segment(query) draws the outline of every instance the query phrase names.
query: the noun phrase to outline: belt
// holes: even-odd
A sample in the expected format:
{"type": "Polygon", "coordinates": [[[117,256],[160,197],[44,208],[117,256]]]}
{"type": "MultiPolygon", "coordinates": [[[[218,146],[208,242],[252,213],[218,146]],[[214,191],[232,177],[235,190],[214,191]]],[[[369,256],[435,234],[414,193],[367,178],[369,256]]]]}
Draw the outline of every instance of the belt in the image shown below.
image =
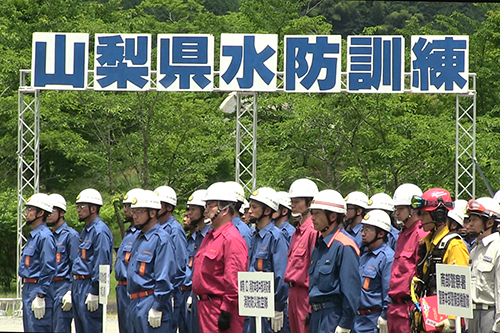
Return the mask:
{"type": "Polygon", "coordinates": [[[118,285],[127,286],[127,280],[121,280],[123,281],[118,281],[118,285]]]}
{"type": "Polygon", "coordinates": [[[61,281],[65,279],[66,278],[62,277],[58,276],[60,277],[55,277],[53,280],[53,282],[56,282],[61,281]]]}
{"type": "Polygon", "coordinates": [[[73,277],[75,280],[79,280],[90,279],[91,277],[91,275],[73,275],[73,277]]]}
{"type": "Polygon", "coordinates": [[[370,309],[361,309],[357,311],[357,314],[360,315],[365,315],[374,313],[378,313],[382,312],[382,308],[374,308],[370,309]]]}
{"type": "Polygon", "coordinates": [[[181,291],[187,291],[192,290],[192,286],[182,286],[180,287],[181,291]]]}
{"type": "Polygon", "coordinates": [[[474,303],[472,305],[474,310],[488,310],[496,307],[495,306],[495,305],[482,304],[478,304],[474,303]]]}
{"type": "Polygon", "coordinates": [[[132,299],[132,300],[148,296],[154,294],[154,290],[151,289],[151,290],[140,291],[140,292],[130,294],[130,299],[132,299]]]}
{"type": "Polygon", "coordinates": [[[36,278],[24,278],[24,283],[37,283],[38,279],[36,278]]]}
{"type": "Polygon", "coordinates": [[[322,303],[312,303],[311,306],[312,310],[315,311],[319,311],[325,309],[333,308],[338,304],[334,302],[324,302],[322,303]]]}
{"type": "Polygon", "coordinates": [[[409,302],[411,302],[411,297],[407,296],[408,297],[398,298],[400,299],[395,299],[391,298],[391,302],[394,304],[405,304],[409,302]]]}
{"type": "Polygon", "coordinates": [[[196,295],[197,300],[201,301],[204,300],[211,300],[215,298],[221,298],[223,297],[219,295],[207,294],[205,295],[196,295]]]}

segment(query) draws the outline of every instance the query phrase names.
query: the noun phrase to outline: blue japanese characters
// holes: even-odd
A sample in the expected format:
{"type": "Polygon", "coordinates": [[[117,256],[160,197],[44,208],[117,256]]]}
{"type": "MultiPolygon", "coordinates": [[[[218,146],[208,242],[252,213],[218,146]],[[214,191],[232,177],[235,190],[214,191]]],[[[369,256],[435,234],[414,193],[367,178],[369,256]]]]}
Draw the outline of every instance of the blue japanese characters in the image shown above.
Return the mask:
{"type": "MultiPolygon", "coordinates": [[[[411,36],[410,73],[405,73],[405,39],[401,36],[347,36],[347,71],[342,73],[342,38],[338,35],[317,35],[285,36],[283,46],[283,63],[282,84],[278,66],[278,36],[273,34],[221,34],[220,40],[219,72],[214,69],[215,36],[207,34],[158,34],[156,43],[157,67],[156,71],[151,70],[152,38],[151,34],[95,34],[93,89],[109,91],[145,91],[153,89],[160,91],[226,91],[320,93],[348,92],[353,93],[464,93],[468,91],[469,66],[468,57],[469,41],[467,36],[411,36]],[[405,89],[405,77],[410,77],[409,87],[405,89]],[[214,78],[218,74],[218,88],[214,78]]],[[[80,33],[33,33],[32,71],[32,88],[54,90],[88,90],[89,35],[80,33]]]]}

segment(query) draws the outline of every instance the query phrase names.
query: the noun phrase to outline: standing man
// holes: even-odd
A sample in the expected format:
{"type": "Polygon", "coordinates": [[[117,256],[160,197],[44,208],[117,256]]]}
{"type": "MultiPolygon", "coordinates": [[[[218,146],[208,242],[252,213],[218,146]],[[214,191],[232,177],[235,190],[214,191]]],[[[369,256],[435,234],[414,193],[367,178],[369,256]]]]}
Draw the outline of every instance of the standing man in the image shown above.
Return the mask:
{"type": "Polygon", "coordinates": [[[422,230],[420,226],[421,225],[417,209],[411,208],[411,200],[414,195],[421,196],[422,192],[415,184],[402,184],[396,190],[393,197],[395,209],[395,214],[397,219],[403,226],[397,241],[391,273],[391,277],[389,289],[389,296],[392,302],[388,305],[387,316],[387,320],[388,328],[390,333],[410,332],[410,318],[409,314],[413,311],[415,307],[410,298],[410,287],[412,278],[416,275],[418,256],[419,241],[425,237],[427,233],[422,230]]]}
{"type": "Polygon", "coordinates": [[[289,246],[291,241],[291,238],[295,231],[295,229],[289,222],[291,215],[291,203],[288,192],[280,191],[276,193],[278,197],[279,208],[273,215],[272,217],[276,226],[282,231],[289,246]]]}
{"type": "Polygon", "coordinates": [[[162,332],[175,333],[172,323],[172,308],[171,299],[174,288],[173,283],[177,269],[177,265],[174,260],[175,254],[171,237],[158,223],[157,217],[161,206],[158,196],[153,191],[142,190],[132,202],[131,207],[134,218],[134,223],[139,235],[133,244],[127,271],[127,290],[130,300],[128,308],[128,332],[133,333],[162,332]]]}
{"type": "Polygon", "coordinates": [[[178,269],[174,283],[174,291],[172,295],[173,299],[174,314],[172,322],[174,331],[178,328],[178,320],[181,315],[181,298],[182,292],[180,288],[186,277],[187,253],[187,240],[185,232],[182,226],[174,217],[173,212],[177,204],[177,198],[176,193],[170,186],[160,186],[153,191],[158,195],[161,204],[161,208],[158,214],[158,219],[161,227],[165,229],[172,239],[175,253],[175,259],[178,265],[178,269]]]}
{"type": "MultiPolygon", "coordinates": [[[[249,272],[274,272],[274,304],[275,314],[273,318],[262,318],[262,332],[268,333],[277,332],[289,332],[289,328],[284,326],[284,314],[288,292],[288,286],[283,280],[286,268],[286,263],[288,247],[284,234],[274,224],[272,220],[272,216],[279,208],[276,191],[268,187],[262,187],[252,193],[250,197],[250,207],[248,212],[250,220],[256,222],[256,232],[252,238],[251,244],[249,272]]],[[[245,321],[245,332],[252,333],[256,332],[256,326],[255,317],[248,317],[245,321]]]]}
{"type": "Polygon", "coordinates": [[[473,304],[473,318],[468,320],[468,329],[469,333],[473,333],[500,332],[500,237],[497,229],[500,216],[500,206],[497,201],[491,198],[484,197],[468,201],[467,210],[470,220],[472,230],[478,234],[476,244],[472,249],[470,256],[469,266],[471,267],[471,293],[473,304]]]}
{"type": "Polygon", "coordinates": [[[318,192],[318,189],[315,183],[308,179],[303,178],[294,181],[291,185],[289,191],[289,196],[291,200],[292,213],[298,214],[298,223],[294,234],[293,234],[288,252],[288,258],[286,271],[284,281],[289,284],[289,292],[288,307],[290,326],[291,333],[305,333],[309,331],[309,323],[305,320],[311,310],[308,300],[309,294],[309,276],[308,271],[311,260],[311,252],[318,236],[318,232],[314,228],[310,210],[311,201],[318,192]]]}
{"type": "Polygon", "coordinates": [[[139,234],[134,225],[133,216],[131,208],[132,203],[137,200],[138,196],[142,193],[143,189],[135,188],[127,192],[122,201],[125,217],[125,222],[130,222],[130,226],[126,231],[116,255],[115,270],[115,277],[117,281],[116,292],[117,308],[119,333],[128,333],[127,325],[129,313],[127,309],[130,302],[130,298],[127,294],[127,269],[130,259],[132,246],[139,234]]]}
{"type": "Polygon", "coordinates": [[[27,200],[24,212],[26,223],[31,229],[25,246],[22,253],[22,256],[18,271],[19,276],[23,279],[22,297],[23,307],[23,324],[24,332],[52,332],[52,322],[53,300],[52,290],[50,286],[56,274],[56,250],[55,239],[52,233],[45,224],[48,214],[52,213],[52,204],[47,194],[41,193],[36,193],[27,200]]]}
{"type": "Polygon", "coordinates": [[[196,190],[188,199],[187,204],[187,209],[191,232],[187,239],[188,263],[186,271],[186,279],[182,287],[184,304],[181,320],[179,326],[180,333],[200,333],[197,306],[197,300],[192,291],[193,268],[195,256],[199,249],[201,244],[207,233],[211,228],[205,221],[204,215],[206,190],[196,190]]]}
{"type": "Polygon", "coordinates": [[[219,182],[213,184],[207,189],[205,213],[205,217],[211,220],[213,229],[208,231],[195,257],[193,277],[193,291],[198,300],[198,315],[201,333],[228,331],[232,333],[242,333],[244,317],[238,315],[238,272],[248,270],[248,248],[241,235],[231,222],[237,200],[234,191],[228,184],[219,182]]]}
{"type": "Polygon", "coordinates": [[[245,198],[244,191],[243,187],[238,183],[233,181],[227,181],[226,183],[232,188],[235,193],[237,201],[235,205],[235,210],[232,217],[232,223],[237,229],[240,233],[247,244],[247,247],[250,249],[252,235],[253,235],[252,225],[251,221],[248,225],[244,222],[242,220],[240,216],[239,211],[245,202],[245,198]]]}
{"type": "Polygon", "coordinates": [[[71,289],[73,278],[71,274],[73,262],[78,255],[79,237],[79,233],[69,227],[64,220],[64,216],[66,211],[66,200],[60,194],[52,194],[48,196],[53,206],[52,213],[47,216],[47,226],[51,227],[56,241],[56,259],[57,273],[51,285],[54,300],[53,315],[53,332],[71,332],[71,323],[73,318],[71,289]]]}
{"type": "Polygon", "coordinates": [[[99,281],[99,265],[112,265],[113,238],[108,226],[100,219],[99,212],[103,204],[101,194],[95,189],[89,188],[80,192],[76,199],[76,207],[79,220],[86,223],[80,235],[79,253],[73,264],[72,271],[74,281],[72,285],[72,300],[74,311],[75,325],[77,333],[102,333],[102,325],[103,307],[98,303],[99,281]]]}
{"type": "Polygon", "coordinates": [[[355,191],[348,194],[345,198],[347,209],[344,218],[345,233],[354,239],[358,247],[360,249],[362,245],[362,241],[361,230],[362,226],[361,222],[366,212],[368,205],[369,200],[366,194],[358,191],[355,191]]]}
{"type": "Polygon", "coordinates": [[[309,294],[309,301],[311,308],[309,333],[325,333],[329,332],[342,333],[349,333],[353,326],[355,314],[358,308],[361,285],[359,273],[359,250],[353,239],[341,232],[341,228],[346,210],[345,201],[337,191],[331,190],[323,190],[315,196],[310,206],[314,227],[320,234],[315,244],[311,258],[311,265],[308,272],[310,277],[309,294]]]}
{"type": "Polygon", "coordinates": [[[387,309],[390,299],[388,295],[394,252],[390,247],[388,243],[388,236],[391,230],[391,220],[388,214],[381,210],[376,209],[367,213],[362,222],[363,226],[362,231],[362,239],[365,250],[361,255],[360,260],[359,272],[362,285],[360,302],[355,319],[353,333],[370,333],[377,332],[384,333],[388,333],[387,318],[387,309]]]}

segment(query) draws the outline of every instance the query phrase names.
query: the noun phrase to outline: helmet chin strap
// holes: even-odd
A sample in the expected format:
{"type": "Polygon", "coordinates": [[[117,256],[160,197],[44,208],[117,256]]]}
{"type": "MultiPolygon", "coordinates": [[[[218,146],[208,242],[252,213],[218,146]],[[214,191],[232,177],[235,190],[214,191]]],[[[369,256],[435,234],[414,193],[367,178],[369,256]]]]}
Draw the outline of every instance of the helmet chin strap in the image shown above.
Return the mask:
{"type": "Polygon", "coordinates": [[[381,239],[383,239],[383,237],[376,237],[371,241],[367,242],[363,242],[363,244],[365,247],[369,247],[372,244],[381,239]]]}
{"type": "Polygon", "coordinates": [[[142,230],[144,227],[145,226],[151,221],[151,217],[149,215],[149,210],[148,212],[148,218],[146,222],[142,224],[136,224],[135,227],[137,230],[142,230]]]}
{"type": "Polygon", "coordinates": [[[231,204],[228,204],[222,208],[218,207],[220,206],[218,205],[217,204],[218,210],[215,214],[210,220],[212,222],[218,217],[221,212],[231,206],[231,204]]]}

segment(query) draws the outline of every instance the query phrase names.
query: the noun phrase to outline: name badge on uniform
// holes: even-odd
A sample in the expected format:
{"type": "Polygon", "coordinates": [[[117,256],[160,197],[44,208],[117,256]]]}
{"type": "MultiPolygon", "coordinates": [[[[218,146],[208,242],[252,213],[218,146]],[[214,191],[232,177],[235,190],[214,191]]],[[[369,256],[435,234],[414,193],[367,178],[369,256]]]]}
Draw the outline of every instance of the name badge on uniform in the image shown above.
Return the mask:
{"type": "Polygon", "coordinates": [[[492,263],[492,258],[488,256],[484,256],[483,259],[483,261],[490,263],[492,263]]]}

